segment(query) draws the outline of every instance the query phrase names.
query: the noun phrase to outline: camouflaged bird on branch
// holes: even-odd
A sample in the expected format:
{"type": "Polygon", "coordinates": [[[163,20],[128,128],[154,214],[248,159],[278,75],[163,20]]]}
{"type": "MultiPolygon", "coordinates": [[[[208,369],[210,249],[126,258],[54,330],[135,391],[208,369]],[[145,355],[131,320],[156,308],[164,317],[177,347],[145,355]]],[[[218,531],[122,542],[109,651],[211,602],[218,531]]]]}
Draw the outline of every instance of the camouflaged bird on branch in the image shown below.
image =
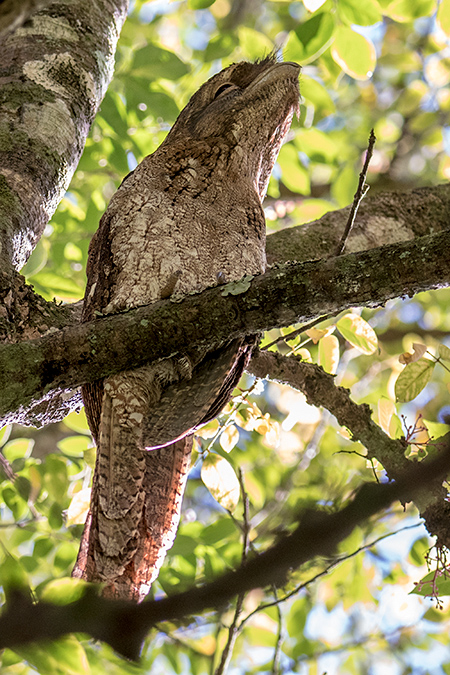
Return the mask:
{"type": "MultiPolygon", "coordinates": [[[[125,179],[111,201],[91,244],[83,321],[94,320],[96,313],[115,313],[170,297],[174,298],[265,272],[265,222],[262,204],[270,174],[299,102],[298,65],[293,63],[278,63],[272,55],[259,62],[233,64],[207,81],[192,97],[161,146],[149,156],[125,179]]],[[[82,387],[88,420],[98,448],[90,509],[73,576],[105,583],[104,596],[142,601],[155,578],[176,534],[195,430],[216,416],[230,398],[257,340],[256,335],[218,347],[194,349],[180,341],[179,352],[173,357],[82,387]]]]}

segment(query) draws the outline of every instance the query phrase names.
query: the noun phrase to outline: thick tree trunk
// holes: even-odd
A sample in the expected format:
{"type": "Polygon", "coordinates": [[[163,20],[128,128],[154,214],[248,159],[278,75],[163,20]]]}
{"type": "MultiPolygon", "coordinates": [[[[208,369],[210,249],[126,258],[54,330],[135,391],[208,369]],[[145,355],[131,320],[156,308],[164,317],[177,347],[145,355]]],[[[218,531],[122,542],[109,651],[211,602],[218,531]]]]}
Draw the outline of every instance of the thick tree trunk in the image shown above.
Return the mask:
{"type": "Polygon", "coordinates": [[[52,2],[40,11],[31,14],[25,23],[14,31],[5,33],[0,43],[0,256],[3,269],[20,268],[27,260],[68,186],[82,153],[89,129],[112,76],[116,43],[126,15],[128,0],[74,0],[70,3],[52,2]]]}

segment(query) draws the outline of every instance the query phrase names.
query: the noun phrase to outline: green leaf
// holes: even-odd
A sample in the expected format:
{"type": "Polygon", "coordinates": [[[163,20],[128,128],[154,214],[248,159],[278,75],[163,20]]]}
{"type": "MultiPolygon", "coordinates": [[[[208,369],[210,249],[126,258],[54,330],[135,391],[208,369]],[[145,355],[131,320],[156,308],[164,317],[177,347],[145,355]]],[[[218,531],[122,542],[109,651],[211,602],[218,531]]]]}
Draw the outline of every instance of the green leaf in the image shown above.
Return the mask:
{"type": "Polygon", "coordinates": [[[320,12],[308,20],[298,26],[295,31],[296,38],[300,44],[299,61],[303,64],[318,57],[331,43],[335,27],[335,22],[334,15],[327,12],[320,12]]]}
{"type": "Polygon", "coordinates": [[[188,73],[190,69],[177,55],[170,51],[161,48],[153,44],[149,44],[144,47],[136,50],[131,70],[134,76],[144,77],[149,80],[153,80],[161,78],[172,80],[177,80],[188,73]]]}
{"type": "Polygon", "coordinates": [[[433,571],[423,577],[415,586],[414,590],[412,590],[410,594],[415,594],[423,596],[436,597],[441,597],[450,595],[450,576],[441,572],[433,571]]]}
{"type": "Polygon", "coordinates": [[[52,499],[56,500],[60,500],[66,497],[68,485],[67,465],[64,459],[53,454],[47,456],[44,465],[45,472],[44,477],[44,483],[47,490],[52,499]]]}
{"type": "Polygon", "coordinates": [[[59,570],[65,570],[69,567],[72,567],[75,562],[77,556],[78,548],[76,544],[69,542],[64,542],[58,549],[54,559],[54,563],[55,567],[59,570]]]}
{"type": "Polygon", "coordinates": [[[82,597],[89,586],[88,582],[80,579],[76,579],[69,577],[64,577],[62,578],[53,580],[46,584],[43,588],[40,595],[41,599],[57,605],[65,605],[78,600],[82,597]]]}
{"type": "Polygon", "coordinates": [[[86,451],[91,444],[91,440],[87,436],[78,435],[74,436],[70,436],[58,441],[57,446],[61,451],[63,453],[70,456],[74,456],[83,457],[84,452],[86,451]]]}
{"type": "Polygon", "coordinates": [[[252,28],[245,26],[240,26],[238,30],[239,42],[241,48],[244,56],[246,59],[255,60],[261,57],[262,54],[269,53],[273,50],[274,46],[273,41],[268,38],[265,34],[252,28]]]}
{"type": "Polygon", "coordinates": [[[201,534],[201,539],[204,544],[211,546],[215,546],[232,536],[236,536],[237,533],[236,526],[229,517],[223,517],[205,528],[201,534]]]}
{"type": "Polygon", "coordinates": [[[43,558],[47,556],[53,549],[56,543],[49,537],[40,537],[35,540],[33,551],[33,556],[39,558],[43,558]]]}
{"type": "Polygon", "coordinates": [[[394,0],[385,8],[384,13],[388,16],[396,21],[403,22],[410,22],[422,16],[429,16],[434,12],[436,5],[436,0],[394,0]]]}
{"type": "Polygon", "coordinates": [[[331,49],[331,54],[333,59],[342,69],[346,74],[355,79],[360,80],[365,80],[371,77],[375,68],[376,62],[376,52],[373,43],[365,37],[345,26],[338,26],[336,30],[336,37],[331,49]]]}
{"type": "Polygon", "coordinates": [[[396,380],[395,389],[396,400],[402,402],[407,402],[412,400],[418,396],[418,395],[431,379],[435,364],[433,361],[423,358],[415,362],[407,365],[396,380]]]}
{"type": "Polygon", "coordinates": [[[188,7],[193,10],[203,9],[207,8],[212,5],[215,1],[216,0],[188,0],[188,7]]]}
{"type": "Polygon", "coordinates": [[[332,184],[331,191],[333,198],[337,201],[338,206],[342,208],[352,203],[358,183],[358,175],[351,165],[346,165],[338,175],[332,184]]]}
{"type": "Polygon", "coordinates": [[[450,37],[450,0],[441,0],[438,10],[437,15],[437,23],[446,35],[450,37]]]}
{"type": "Polygon", "coordinates": [[[335,105],[331,97],[329,92],[321,83],[306,75],[302,75],[301,88],[302,98],[307,103],[311,103],[316,110],[316,115],[318,111],[324,117],[335,112],[335,105]]]}
{"type": "Polygon", "coordinates": [[[278,157],[278,163],[282,171],[282,181],[286,187],[294,192],[302,194],[310,194],[310,181],[308,171],[301,165],[297,151],[294,145],[287,144],[282,147],[278,157]]]}
{"type": "Polygon", "coordinates": [[[0,447],[1,447],[7,442],[12,430],[12,424],[3,427],[0,431],[0,447]]]}
{"type": "Polygon", "coordinates": [[[339,0],[338,7],[339,16],[350,24],[363,25],[371,25],[382,20],[382,15],[376,0],[365,0],[362,2],[359,0],[339,0]]]}
{"type": "Polygon", "coordinates": [[[339,331],[347,341],[364,354],[369,355],[374,353],[378,346],[378,340],[375,332],[371,326],[360,316],[356,314],[350,313],[340,319],[336,325],[339,331]]]}
{"type": "Polygon", "coordinates": [[[34,444],[34,440],[30,439],[21,438],[17,438],[6,443],[3,448],[2,453],[6,459],[10,462],[12,462],[17,459],[22,459],[30,457],[34,444]]]}
{"type": "Polygon", "coordinates": [[[438,348],[438,352],[439,356],[442,360],[449,361],[450,361],[450,348],[445,345],[441,344],[440,344],[438,348]]]}
{"type": "Polygon", "coordinates": [[[410,551],[410,558],[413,564],[420,567],[424,565],[426,553],[429,551],[430,547],[429,540],[425,537],[421,537],[415,541],[410,551]]]}
{"type": "Polygon", "coordinates": [[[64,418],[63,422],[69,429],[78,433],[85,434],[90,436],[90,430],[88,425],[86,416],[84,408],[79,412],[72,412],[64,418]]]}
{"type": "Polygon", "coordinates": [[[13,650],[24,659],[38,672],[47,675],[90,675],[91,670],[87,658],[85,650],[76,637],[72,636],[68,636],[59,640],[47,643],[43,646],[37,645],[33,645],[13,650]]]}
{"type": "Polygon", "coordinates": [[[211,39],[208,44],[204,52],[204,58],[205,62],[211,61],[229,56],[237,46],[239,44],[237,36],[234,32],[223,32],[218,36],[211,39]]]}
{"type": "Polygon", "coordinates": [[[10,589],[28,588],[29,586],[28,576],[20,561],[10,554],[5,554],[4,559],[0,565],[0,576],[3,588],[10,589]]]}
{"type": "Polygon", "coordinates": [[[295,143],[296,147],[307,155],[310,159],[318,162],[331,163],[336,157],[339,151],[339,148],[329,135],[312,126],[310,129],[299,129],[296,136],[295,143]]]}

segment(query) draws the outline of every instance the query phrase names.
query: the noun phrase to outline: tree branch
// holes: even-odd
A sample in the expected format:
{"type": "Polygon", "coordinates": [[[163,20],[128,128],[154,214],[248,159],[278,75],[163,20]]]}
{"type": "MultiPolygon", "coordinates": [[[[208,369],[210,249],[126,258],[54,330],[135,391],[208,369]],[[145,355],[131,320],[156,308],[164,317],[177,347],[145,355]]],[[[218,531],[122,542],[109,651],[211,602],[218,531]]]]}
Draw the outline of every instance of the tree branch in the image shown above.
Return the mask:
{"type": "MultiPolygon", "coordinates": [[[[369,405],[352,402],[349,390],[335,385],[334,376],[327,373],[318,365],[306,363],[294,356],[287,357],[276,353],[263,351],[254,354],[248,368],[249,372],[258,377],[270,379],[290,386],[302,392],[310,405],[327,409],[337,420],[340,426],[348,428],[354,441],[359,440],[368,451],[367,457],[377,459],[382,465],[391,479],[399,479],[411,465],[411,461],[405,457],[406,444],[403,439],[396,440],[389,437],[371,418],[372,412],[369,405]]],[[[450,548],[449,504],[446,500],[447,490],[443,487],[441,479],[429,482],[427,491],[416,494],[414,501],[425,522],[430,535],[438,537],[438,543],[450,548]]],[[[448,436],[437,440],[435,444],[438,448],[448,443],[448,436]]]]}
{"type": "Polygon", "coordinates": [[[184,354],[197,345],[213,347],[234,338],[310,320],[318,315],[335,313],[351,306],[378,306],[392,298],[450,284],[450,248],[448,231],[412,241],[351,254],[328,260],[321,260],[275,267],[253,280],[246,291],[246,285],[232,284],[207,290],[201,294],[187,297],[180,303],[164,301],[62,330],[28,342],[0,346],[0,415],[4,416],[53,389],[66,389],[107,376],[112,373],[139,367],[147,362],[179,352],[184,354]],[[17,383],[16,372],[22,373],[21,381],[17,383]]]}
{"type": "Polygon", "coordinates": [[[398,499],[409,500],[416,491],[427,489],[429,482],[445,476],[450,469],[450,449],[447,445],[434,460],[421,462],[419,466],[414,466],[395,484],[364,484],[351,502],[340,511],[332,514],[318,511],[309,511],[303,514],[301,522],[292,534],[284,537],[273,547],[249,560],[237,570],[229,573],[212,582],[161,600],[143,603],[139,605],[97,597],[93,591],[87,591],[80,600],[65,606],[55,606],[43,601],[33,605],[28,596],[20,592],[13,593],[0,620],[0,649],[46,639],[55,639],[71,632],[82,632],[108,643],[119,653],[128,658],[137,659],[140,653],[141,644],[148,631],[159,622],[178,620],[200,613],[206,609],[222,607],[236,595],[258,587],[284,583],[290,571],[319,555],[328,556],[332,554],[339,542],[346,538],[354,528],[398,499]]]}

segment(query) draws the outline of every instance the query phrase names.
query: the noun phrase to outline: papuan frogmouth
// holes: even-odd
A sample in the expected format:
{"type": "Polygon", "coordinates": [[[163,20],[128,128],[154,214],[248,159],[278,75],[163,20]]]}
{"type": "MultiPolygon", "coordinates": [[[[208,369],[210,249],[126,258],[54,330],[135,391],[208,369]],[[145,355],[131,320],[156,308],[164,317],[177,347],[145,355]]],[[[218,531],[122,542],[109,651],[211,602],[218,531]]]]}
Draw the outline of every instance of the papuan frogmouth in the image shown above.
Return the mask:
{"type": "MultiPolygon", "coordinates": [[[[191,98],[160,147],[127,176],[111,200],[90,245],[83,321],[95,320],[97,314],[115,313],[173,296],[178,297],[265,271],[265,221],[262,204],[272,168],[299,104],[298,64],[277,62],[273,54],[257,63],[235,63],[209,79],[191,98]]],[[[254,335],[210,351],[181,344],[178,355],[82,387],[88,421],[98,448],[90,508],[73,576],[104,583],[104,596],[141,601],[157,576],[166,553],[174,542],[188,470],[194,430],[214,418],[228,401],[249,358],[255,339],[254,335]]]]}

